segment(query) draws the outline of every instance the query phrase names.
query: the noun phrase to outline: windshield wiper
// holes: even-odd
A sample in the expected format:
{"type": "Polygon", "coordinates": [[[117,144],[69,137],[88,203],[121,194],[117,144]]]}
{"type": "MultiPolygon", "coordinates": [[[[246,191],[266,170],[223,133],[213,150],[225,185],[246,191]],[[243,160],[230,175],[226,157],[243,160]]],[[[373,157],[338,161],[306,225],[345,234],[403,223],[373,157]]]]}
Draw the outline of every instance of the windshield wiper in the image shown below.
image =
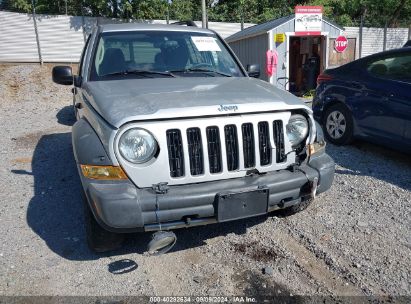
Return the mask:
{"type": "Polygon", "coordinates": [[[212,73],[227,77],[232,77],[232,75],[214,70],[209,69],[197,68],[186,68],[188,69],[175,70],[169,71],[167,72],[174,73],[184,73],[197,72],[208,73],[212,73]]]}
{"type": "Polygon", "coordinates": [[[155,71],[145,70],[126,70],[124,71],[119,71],[102,75],[102,77],[106,76],[125,75],[131,74],[142,75],[143,77],[147,77],[152,78],[152,77],[147,76],[151,74],[158,75],[163,75],[173,77],[177,77],[171,73],[171,72],[166,71],[166,72],[155,71]]]}

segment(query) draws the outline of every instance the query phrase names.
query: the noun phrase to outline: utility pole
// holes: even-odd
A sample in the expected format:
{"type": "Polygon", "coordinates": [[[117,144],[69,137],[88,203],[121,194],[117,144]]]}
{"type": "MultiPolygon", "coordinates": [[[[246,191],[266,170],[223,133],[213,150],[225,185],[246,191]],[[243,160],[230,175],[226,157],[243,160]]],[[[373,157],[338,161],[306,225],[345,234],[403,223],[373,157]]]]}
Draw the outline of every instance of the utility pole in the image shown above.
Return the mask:
{"type": "Polygon", "coordinates": [[[170,18],[170,6],[171,0],[167,0],[167,10],[166,23],[169,24],[170,18]]]}
{"type": "Polygon", "coordinates": [[[65,15],[67,16],[68,15],[67,6],[67,0],[65,0],[65,15]]]}
{"type": "Polygon", "coordinates": [[[36,18],[35,5],[35,0],[32,0],[32,11],[33,21],[35,33],[37,45],[39,58],[40,64],[43,65],[43,61],[41,51],[40,41],[38,31],[36,18]]]}
{"type": "MultiPolygon", "coordinates": [[[[87,35],[85,25],[84,10],[83,3],[84,5],[84,0],[81,3],[82,24],[82,28],[83,32],[84,43],[86,43],[87,39],[87,35]]],[[[100,17],[97,17],[97,24],[98,22],[98,18],[100,17]]]]}
{"type": "Polygon", "coordinates": [[[206,9],[206,0],[202,0],[202,28],[207,28],[207,24],[206,9]]]}
{"type": "Polygon", "coordinates": [[[240,21],[241,23],[241,30],[244,30],[244,1],[242,0],[240,0],[240,11],[241,17],[240,15],[241,21],[240,21]]]}
{"type": "Polygon", "coordinates": [[[385,23],[384,29],[383,40],[383,51],[387,50],[386,49],[387,39],[387,29],[388,25],[386,21],[385,23]]]}
{"type": "Polygon", "coordinates": [[[364,20],[367,9],[364,7],[362,11],[360,23],[359,34],[359,58],[363,57],[362,56],[362,52],[363,36],[363,32],[364,20]]]}

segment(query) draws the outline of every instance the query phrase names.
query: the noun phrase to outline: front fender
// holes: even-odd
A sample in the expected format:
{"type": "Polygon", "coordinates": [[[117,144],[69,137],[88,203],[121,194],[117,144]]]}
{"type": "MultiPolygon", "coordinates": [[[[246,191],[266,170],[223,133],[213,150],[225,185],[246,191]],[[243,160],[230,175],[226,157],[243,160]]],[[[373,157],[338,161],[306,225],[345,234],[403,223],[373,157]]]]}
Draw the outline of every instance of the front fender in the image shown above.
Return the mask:
{"type": "Polygon", "coordinates": [[[91,165],[113,165],[96,133],[88,122],[83,118],[75,123],[72,130],[72,138],[73,150],[86,199],[93,214],[98,223],[107,230],[130,228],[142,229],[144,225],[140,205],[136,202],[138,201],[136,187],[128,180],[106,181],[89,179],[83,176],[80,165],[84,164],[91,165]]]}
{"type": "Polygon", "coordinates": [[[75,159],[77,164],[98,165],[113,165],[112,161],[109,157],[104,148],[99,138],[96,133],[88,122],[83,118],[82,118],[73,125],[72,132],[72,139],[73,151],[75,159]]]}

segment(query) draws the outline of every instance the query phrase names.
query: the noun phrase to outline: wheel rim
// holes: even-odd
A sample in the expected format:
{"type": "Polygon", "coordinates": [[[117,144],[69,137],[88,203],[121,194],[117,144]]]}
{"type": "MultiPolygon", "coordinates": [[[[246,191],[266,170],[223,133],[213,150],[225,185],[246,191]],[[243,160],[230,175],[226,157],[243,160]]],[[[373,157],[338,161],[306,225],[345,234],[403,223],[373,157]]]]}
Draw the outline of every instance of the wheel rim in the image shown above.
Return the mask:
{"type": "Polygon", "coordinates": [[[326,128],[327,132],[331,138],[336,139],[338,139],[342,137],[345,133],[346,127],[347,127],[346,120],[345,116],[339,111],[335,110],[328,115],[326,123],[326,128]]]}

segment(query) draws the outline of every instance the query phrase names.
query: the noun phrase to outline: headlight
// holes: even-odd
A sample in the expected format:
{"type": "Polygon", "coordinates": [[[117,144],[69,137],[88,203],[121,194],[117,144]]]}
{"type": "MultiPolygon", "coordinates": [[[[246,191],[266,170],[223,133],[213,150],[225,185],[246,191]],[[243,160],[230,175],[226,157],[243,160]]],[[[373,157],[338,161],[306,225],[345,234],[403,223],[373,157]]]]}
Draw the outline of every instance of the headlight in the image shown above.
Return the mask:
{"type": "Polygon", "coordinates": [[[286,127],[287,135],[291,143],[292,147],[294,147],[301,143],[301,142],[307,138],[309,128],[307,119],[302,115],[298,114],[296,114],[291,116],[288,123],[286,127]]]}
{"type": "Polygon", "coordinates": [[[157,143],[153,136],[147,131],[143,129],[134,128],[127,131],[122,135],[119,141],[119,151],[123,158],[130,162],[138,164],[144,163],[152,159],[157,151],[158,147],[157,143]]]}

